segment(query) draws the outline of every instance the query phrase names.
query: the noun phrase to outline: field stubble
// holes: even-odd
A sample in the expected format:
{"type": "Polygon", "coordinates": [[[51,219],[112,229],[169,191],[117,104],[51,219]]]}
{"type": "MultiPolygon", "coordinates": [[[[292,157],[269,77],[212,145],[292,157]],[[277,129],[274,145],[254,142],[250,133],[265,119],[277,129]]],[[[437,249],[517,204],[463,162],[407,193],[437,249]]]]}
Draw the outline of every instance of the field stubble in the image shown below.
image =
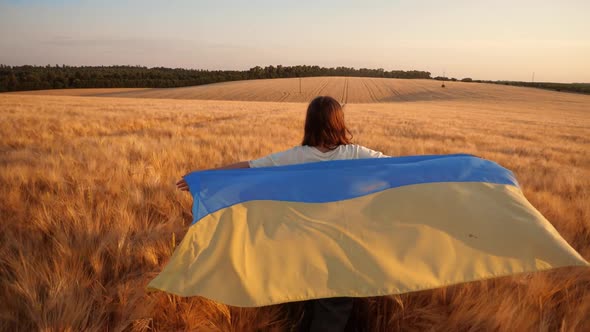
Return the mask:
{"type": "MultiPolygon", "coordinates": [[[[191,196],[175,190],[174,182],[186,172],[258,157],[300,144],[306,104],[6,95],[0,98],[0,198],[0,329],[5,330],[164,330],[187,329],[233,331],[288,329],[301,314],[302,304],[294,303],[251,309],[234,308],[198,297],[185,299],[160,293],[145,293],[146,283],[160,271],[190,224],[191,196]]],[[[559,233],[588,260],[590,255],[590,117],[587,97],[574,96],[572,100],[478,102],[474,100],[377,104],[350,104],[345,107],[346,120],[354,135],[355,142],[394,156],[419,154],[470,153],[492,160],[514,171],[528,199],[553,223],[559,233]]],[[[590,330],[590,270],[582,268],[563,268],[547,272],[500,278],[409,294],[356,300],[350,328],[377,330],[534,330],[549,331],[590,330]]]]}

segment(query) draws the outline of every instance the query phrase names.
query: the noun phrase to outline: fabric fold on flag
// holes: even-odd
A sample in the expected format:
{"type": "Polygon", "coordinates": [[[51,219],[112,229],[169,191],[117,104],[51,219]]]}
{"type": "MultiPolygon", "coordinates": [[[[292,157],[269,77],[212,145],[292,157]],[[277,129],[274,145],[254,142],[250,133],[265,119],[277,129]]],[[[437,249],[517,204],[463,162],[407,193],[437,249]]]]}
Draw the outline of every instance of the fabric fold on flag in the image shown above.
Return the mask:
{"type": "Polygon", "coordinates": [[[464,154],[331,161],[251,169],[198,171],[184,176],[193,197],[193,223],[161,273],[147,287],[183,296],[203,296],[229,305],[249,307],[328,297],[363,297],[405,293],[495,277],[567,266],[588,266],[587,262],[562,238],[551,224],[526,200],[512,172],[494,162],[464,154]]]}

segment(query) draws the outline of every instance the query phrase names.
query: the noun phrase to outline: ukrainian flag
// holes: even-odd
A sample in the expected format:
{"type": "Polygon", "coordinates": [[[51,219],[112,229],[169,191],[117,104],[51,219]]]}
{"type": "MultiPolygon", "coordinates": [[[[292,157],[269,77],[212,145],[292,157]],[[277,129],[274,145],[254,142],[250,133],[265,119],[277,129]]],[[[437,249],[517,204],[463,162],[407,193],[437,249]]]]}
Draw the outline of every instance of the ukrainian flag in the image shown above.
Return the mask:
{"type": "Polygon", "coordinates": [[[185,177],[194,198],[193,212],[194,222],[164,269],[147,287],[183,296],[201,296],[234,306],[251,307],[318,298],[339,297],[363,297],[405,293],[494,277],[566,266],[588,266],[587,262],[561,237],[555,229],[524,197],[512,172],[493,162],[468,155],[436,155],[333,161],[264,168],[231,170],[211,170],[191,173],[185,177]]]}

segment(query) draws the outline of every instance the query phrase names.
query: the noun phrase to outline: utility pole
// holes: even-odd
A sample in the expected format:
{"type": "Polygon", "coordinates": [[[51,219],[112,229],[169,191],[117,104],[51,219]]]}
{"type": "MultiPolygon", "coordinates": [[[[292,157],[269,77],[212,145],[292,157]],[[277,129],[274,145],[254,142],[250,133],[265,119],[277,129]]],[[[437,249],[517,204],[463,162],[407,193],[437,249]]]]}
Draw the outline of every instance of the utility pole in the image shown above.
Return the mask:
{"type": "Polygon", "coordinates": [[[535,81],[535,72],[533,72],[532,77],[532,83],[536,82],[535,81]]]}

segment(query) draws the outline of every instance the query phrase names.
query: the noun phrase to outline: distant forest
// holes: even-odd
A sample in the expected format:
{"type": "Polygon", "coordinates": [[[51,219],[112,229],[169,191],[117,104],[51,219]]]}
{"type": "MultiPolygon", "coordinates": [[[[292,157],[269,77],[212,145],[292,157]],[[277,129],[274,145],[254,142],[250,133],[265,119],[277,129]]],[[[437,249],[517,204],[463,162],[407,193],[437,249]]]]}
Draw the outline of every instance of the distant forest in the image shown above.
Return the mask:
{"type": "Polygon", "coordinates": [[[405,71],[399,70],[387,71],[383,69],[359,69],[344,67],[329,68],[303,65],[295,66],[271,66],[263,67],[257,66],[245,71],[219,70],[172,69],[160,67],[152,68],[137,66],[49,66],[14,66],[0,65],[0,92],[11,91],[75,88],[165,88],[191,86],[230,81],[257,79],[284,78],[321,76],[344,76],[425,79],[430,78],[430,73],[423,71],[405,71]]]}
{"type": "Polygon", "coordinates": [[[547,89],[556,91],[573,92],[577,93],[590,94],[590,83],[563,83],[541,82],[525,82],[503,81],[495,81],[490,83],[519,86],[538,88],[547,89]]]}
{"type": "MultiPolygon", "coordinates": [[[[157,67],[153,68],[138,66],[73,66],[61,65],[33,66],[29,65],[19,66],[9,66],[0,64],[0,92],[49,89],[80,88],[165,88],[191,86],[230,81],[258,79],[330,76],[374,77],[389,78],[418,79],[431,79],[431,73],[426,71],[413,71],[375,69],[342,67],[330,68],[315,66],[300,65],[296,66],[269,66],[263,67],[257,66],[244,71],[228,70],[205,70],[157,67]]],[[[506,81],[486,81],[467,78],[459,79],[436,76],[434,80],[488,83],[531,87],[562,91],[590,94],[590,83],[570,83],[532,82],[506,81]]]]}
{"type": "Polygon", "coordinates": [[[479,80],[475,80],[470,78],[466,78],[459,80],[455,78],[451,78],[438,76],[433,78],[436,80],[445,81],[456,81],[467,82],[486,83],[517,86],[537,88],[558,91],[570,92],[586,94],[590,94],[590,83],[564,83],[542,82],[534,82],[512,81],[499,81],[479,80]]]}

